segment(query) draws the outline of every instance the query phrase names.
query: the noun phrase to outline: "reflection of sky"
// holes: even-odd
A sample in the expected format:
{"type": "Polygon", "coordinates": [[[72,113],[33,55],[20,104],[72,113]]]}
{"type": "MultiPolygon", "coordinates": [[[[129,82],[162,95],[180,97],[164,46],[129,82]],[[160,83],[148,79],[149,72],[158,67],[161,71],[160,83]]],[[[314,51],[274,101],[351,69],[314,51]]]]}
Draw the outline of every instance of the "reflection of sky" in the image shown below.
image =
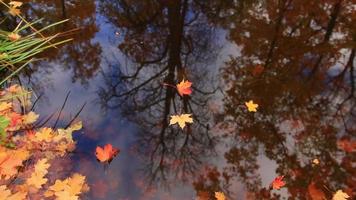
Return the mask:
{"type": "MultiPolygon", "coordinates": [[[[87,105],[80,115],[80,119],[84,122],[84,130],[76,134],[75,138],[78,143],[76,153],[72,156],[75,170],[81,172],[88,177],[92,191],[92,197],[89,199],[100,199],[106,193],[106,199],[180,199],[194,199],[195,193],[191,183],[178,183],[169,190],[165,190],[163,187],[144,194],[141,191],[146,187],[142,186],[143,177],[140,170],[143,166],[134,150],[135,144],[135,136],[140,130],[138,126],[121,117],[119,110],[110,110],[106,112],[102,111],[98,102],[98,97],[97,93],[98,89],[104,82],[100,72],[88,81],[88,85],[81,85],[80,82],[72,83],[72,70],[63,70],[61,64],[53,62],[47,67],[51,69],[49,75],[44,75],[39,72],[35,75],[39,80],[43,75],[49,80],[50,87],[45,87],[43,92],[47,99],[39,102],[37,112],[43,116],[47,116],[58,109],[62,104],[69,89],[71,94],[64,110],[61,125],[65,124],[80,108],[83,103],[87,101],[87,105]],[[121,149],[119,156],[115,158],[107,169],[97,162],[94,155],[95,147],[98,145],[102,146],[108,142],[121,149]]],[[[130,63],[119,50],[117,46],[123,38],[123,34],[116,28],[105,22],[105,18],[98,14],[96,17],[96,23],[100,25],[99,30],[92,41],[100,43],[102,50],[100,70],[106,72],[109,68],[109,64],[116,63],[119,68],[123,70],[130,67],[130,63]],[[114,33],[119,32],[119,36],[114,33]]],[[[229,55],[239,55],[239,50],[235,45],[225,41],[226,33],[219,29],[215,33],[219,44],[216,46],[222,46],[218,53],[217,60],[206,67],[212,74],[217,74],[220,66],[229,58],[229,55]]],[[[275,170],[277,166],[275,162],[265,157],[262,148],[261,152],[257,159],[260,167],[259,172],[262,182],[262,187],[267,187],[276,176],[275,170]]],[[[229,142],[221,142],[217,149],[217,156],[206,161],[208,163],[217,166],[220,170],[226,165],[224,154],[228,149],[225,144],[229,144],[229,142]]],[[[244,186],[236,180],[232,185],[234,193],[232,197],[235,199],[244,196],[244,186]]],[[[217,107],[222,108],[222,95],[218,93],[215,97],[217,107]]],[[[282,129],[287,132],[285,125],[282,129]]],[[[279,192],[284,193],[286,189],[284,189],[279,192]]]]}
{"type": "MultiPolygon", "coordinates": [[[[119,111],[111,110],[103,113],[98,102],[98,97],[97,93],[98,89],[104,82],[100,70],[94,77],[89,80],[87,85],[83,85],[79,82],[72,83],[72,70],[64,70],[61,63],[51,62],[46,67],[45,71],[51,73],[44,73],[41,69],[33,75],[33,80],[42,80],[45,78],[49,82],[43,82],[41,93],[46,97],[39,101],[36,111],[43,117],[48,116],[59,109],[63,103],[67,92],[71,92],[69,98],[63,111],[59,126],[64,125],[71,119],[85,102],[87,103],[83,111],[81,112],[80,117],[84,124],[84,129],[74,135],[77,142],[77,147],[76,152],[71,158],[76,171],[80,172],[87,176],[92,190],[90,199],[99,199],[105,196],[105,199],[178,199],[194,199],[195,193],[191,183],[178,183],[169,190],[162,188],[152,190],[143,194],[142,191],[146,188],[142,183],[141,165],[143,166],[134,150],[135,144],[135,136],[139,128],[121,117],[119,111]],[[120,154],[113,161],[107,169],[97,162],[94,155],[94,152],[97,145],[102,146],[108,142],[121,149],[120,154]]],[[[102,50],[101,70],[105,72],[108,70],[108,64],[117,63],[118,67],[129,65],[127,60],[117,47],[124,34],[115,35],[118,29],[105,22],[104,16],[96,15],[96,23],[100,25],[99,30],[91,41],[100,43],[102,50]]],[[[230,54],[236,54],[235,46],[231,44],[226,45],[225,34],[219,31],[217,35],[218,39],[224,47],[220,51],[218,59],[207,68],[217,74],[218,68],[230,54]]],[[[215,161],[224,160],[221,153],[221,158],[215,161]]],[[[224,162],[213,162],[218,165],[224,162]]]]}

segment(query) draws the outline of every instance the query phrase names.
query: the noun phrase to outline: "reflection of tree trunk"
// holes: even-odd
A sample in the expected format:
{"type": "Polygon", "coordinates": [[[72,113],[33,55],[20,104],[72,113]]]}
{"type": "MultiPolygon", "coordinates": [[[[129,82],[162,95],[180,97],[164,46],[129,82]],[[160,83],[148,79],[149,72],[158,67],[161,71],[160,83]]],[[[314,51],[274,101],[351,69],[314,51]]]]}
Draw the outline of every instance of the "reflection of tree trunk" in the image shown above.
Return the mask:
{"type": "Polygon", "coordinates": [[[62,15],[63,19],[66,19],[67,18],[66,15],[65,1],[66,0],[61,0],[62,10],[62,15]]]}
{"type": "Polygon", "coordinates": [[[270,47],[268,52],[266,61],[265,62],[265,69],[272,61],[272,59],[275,47],[277,46],[277,40],[279,36],[279,32],[281,24],[282,24],[282,20],[284,16],[285,12],[289,6],[289,5],[291,1],[285,2],[287,1],[283,1],[282,3],[283,8],[282,8],[278,17],[277,22],[275,27],[275,31],[270,47]]]}
{"type": "MultiPolygon", "coordinates": [[[[342,0],[339,0],[333,7],[333,11],[332,11],[330,20],[327,26],[326,33],[324,37],[323,44],[327,43],[329,41],[333,31],[334,27],[335,27],[337,18],[340,12],[341,6],[341,4],[342,0]]],[[[311,72],[311,77],[316,73],[319,67],[324,56],[325,55],[319,55],[319,56],[311,72]]]]}

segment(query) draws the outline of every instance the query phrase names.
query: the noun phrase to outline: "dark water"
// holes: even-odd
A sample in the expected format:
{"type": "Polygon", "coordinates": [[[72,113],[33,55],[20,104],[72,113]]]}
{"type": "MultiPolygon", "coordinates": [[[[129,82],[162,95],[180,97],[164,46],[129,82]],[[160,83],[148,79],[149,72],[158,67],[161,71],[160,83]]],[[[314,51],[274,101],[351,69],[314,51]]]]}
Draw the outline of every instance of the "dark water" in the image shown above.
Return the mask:
{"type": "Polygon", "coordinates": [[[70,94],[61,118],[62,126],[86,103],[79,117],[84,123],[84,131],[76,134],[77,150],[65,166],[65,171],[78,171],[87,176],[91,190],[83,199],[107,199],[111,200],[136,199],[195,199],[199,195],[212,197],[215,191],[222,191],[231,199],[306,199],[324,195],[329,200],[335,191],[341,189],[354,196],[356,187],[355,150],[344,146],[355,144],[356,117],[355,102],[355,41],[356,28],[355,1],[329,0],[283,0],[279,1],[187,0],[35,0],[25,6],[24,12],[29,19],[43,18],[46,23],[68,18],[69,22],[56,28],[53,32],[64,32],[80,28],[68,36],[74,39],[71,43],[43,54],[47,59],[33,64],[23,75],[22,82],[30,85],[41,98],[36,109],[44,118],[59,109],[70,90],[70,94]],[[106,171],[94,156],[95,146],[110,143],[122,150],[117,156],[106,171]],[[162,86],[162,83],[175,84],[184,78],[193,82],[193,94],[189,97],[181,98],[173,88],[162,86]],[[193,113],[194,123],[182,131],[176,126],[168,126],[171,114],[193,113]],[[268,189],[272,179],[284,174],[287,185],[279,191],[268,189]],[[257,102],[259,106],[257,113],[248,112],[243,103],[250,100],[257,102]],[[319,165],[312,164],[313,159],[319,159],[319,165]]]}

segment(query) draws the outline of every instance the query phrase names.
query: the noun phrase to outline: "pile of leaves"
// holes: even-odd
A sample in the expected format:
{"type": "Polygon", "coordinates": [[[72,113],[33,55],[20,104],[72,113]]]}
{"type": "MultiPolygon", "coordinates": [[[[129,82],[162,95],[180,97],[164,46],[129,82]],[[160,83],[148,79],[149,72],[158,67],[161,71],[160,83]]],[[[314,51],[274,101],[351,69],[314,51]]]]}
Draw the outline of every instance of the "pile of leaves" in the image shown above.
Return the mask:
{"type": "Polygon", "coordinates": [[[80,194],[87,192],[89,188],[85,181],[85,176],[77,173],[71,174],[67,177],[57,178],[51,165],[55,160],[63,158],[68,152],[72,152],[75,148],[75,142],[72,137],[72,132],[82,129],[82,123],[78,122],[71,124],[68,128],[53,130],[52,128],[42,127],[37,128],[33,125],[40,116],[32,111],[26,112],[27,108],[31,108],[31,93],[18,85],[14,85],[0,92],[0,195],[1,199],[13,200],[34,199],[44,199],[44,198],[60,200],[74,200],[79,199],[80,194]]]}

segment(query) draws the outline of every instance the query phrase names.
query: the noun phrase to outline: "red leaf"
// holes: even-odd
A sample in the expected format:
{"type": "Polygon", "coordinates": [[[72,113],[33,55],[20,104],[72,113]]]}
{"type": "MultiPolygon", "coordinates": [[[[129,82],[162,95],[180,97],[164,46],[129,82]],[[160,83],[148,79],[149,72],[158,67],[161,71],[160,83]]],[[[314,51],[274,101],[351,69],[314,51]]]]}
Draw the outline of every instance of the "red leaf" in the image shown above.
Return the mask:
{"type": "Polygon", "coordinates": [[[192,92],[191,88],[190,88],[192,84],[192,83],[187,80],[186,82],[184,79],[180,82],[180,83],[176,85],[178,92],[180,95],[181,96],[186,95],[190,95],[192,92]]]}
{"type": "Polygon", "coordinates": [[[96,147],[96,155],[97,159],[101,162],[111,162],[111,161],[120,151],[120,150],[115,148],[110,144],[106,144],[103,148],[99,146],[96,147]]]}
{"type": "Polygon", "coordinates": [[[279,189],[285,185],[286,184],[282,179],[285,177],[283,176],[279,176],[275,178],[271,184],[274,190],[275,189],[279,189]]]}

